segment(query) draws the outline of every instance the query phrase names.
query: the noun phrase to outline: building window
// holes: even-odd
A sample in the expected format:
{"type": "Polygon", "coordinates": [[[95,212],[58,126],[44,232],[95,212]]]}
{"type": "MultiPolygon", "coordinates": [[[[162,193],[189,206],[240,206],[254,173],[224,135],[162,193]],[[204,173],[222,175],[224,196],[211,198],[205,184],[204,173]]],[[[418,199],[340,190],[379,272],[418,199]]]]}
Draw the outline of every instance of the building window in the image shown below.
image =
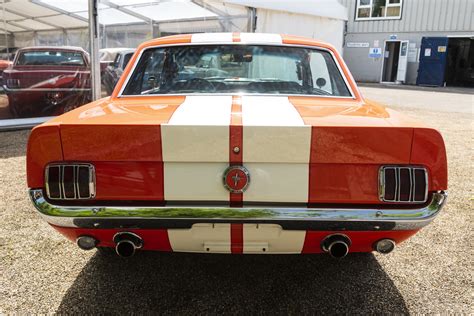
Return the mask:
{"type": "Polygon", "coordinates": [[[372,20],[393,19],[401,19],[401,14],[402,0],[356,0],[357,7],[356,10],[356,21],[372,20]]]}

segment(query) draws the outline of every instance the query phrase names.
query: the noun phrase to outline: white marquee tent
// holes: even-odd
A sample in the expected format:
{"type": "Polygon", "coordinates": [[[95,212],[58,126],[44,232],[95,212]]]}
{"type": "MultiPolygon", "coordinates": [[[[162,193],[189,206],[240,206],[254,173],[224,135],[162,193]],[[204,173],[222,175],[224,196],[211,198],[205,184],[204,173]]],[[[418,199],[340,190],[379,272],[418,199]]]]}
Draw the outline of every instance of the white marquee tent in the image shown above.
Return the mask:
{"type": "MultiPolygon", "coordinates": [[[[113,47],[122,46],[131,47],[136,46],[141,42],[150,38],[168,34],[194,32],[241,31],[249,31],[250,10],[241,6],[229,4],[224,5],[222,1],[206,0],[99,0],[98,15],[102,38],[101,47],[113,47]]],[[[9,45],[19,47],[35,45],[73,45],[88,48],[88,0],[3,0],[0,16],[0,30],[9,37],[9,45]]],[[[4,39],[0,39],[0,45],[5,46],[4,39]]]]}

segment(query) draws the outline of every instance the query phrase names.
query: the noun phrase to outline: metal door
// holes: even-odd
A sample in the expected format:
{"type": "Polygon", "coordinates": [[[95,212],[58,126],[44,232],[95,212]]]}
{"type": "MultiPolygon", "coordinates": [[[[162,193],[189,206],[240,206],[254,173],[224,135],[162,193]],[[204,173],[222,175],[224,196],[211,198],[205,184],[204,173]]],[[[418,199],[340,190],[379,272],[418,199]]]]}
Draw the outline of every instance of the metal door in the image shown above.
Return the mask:
{"type": "Polygon", "coordinates": [[[418,70],[417,85],[438,86],[443,86],[444,84],[446,61],[448,42],[448,37],[423,37],[421,47],[419,68],[418,70]]]}
{"type": "Polygon", "coordinates": [[[404,83],[406,80],[407,69],[408,59],[408,53],[409,41],[401,41],[400,45],[399,54],[398,64],[397,75],[396,80],[404,83]]]}

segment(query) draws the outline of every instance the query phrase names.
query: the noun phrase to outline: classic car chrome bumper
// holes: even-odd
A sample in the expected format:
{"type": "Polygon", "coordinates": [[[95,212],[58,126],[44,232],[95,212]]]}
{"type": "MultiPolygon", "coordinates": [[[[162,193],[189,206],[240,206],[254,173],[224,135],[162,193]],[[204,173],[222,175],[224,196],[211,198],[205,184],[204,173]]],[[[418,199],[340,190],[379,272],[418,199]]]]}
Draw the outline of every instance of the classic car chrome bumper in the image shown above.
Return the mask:
{"type": "Polygon", "coordinates": [[[241,208],[219,207],[170,206],[160,207],[129,207],[99,206],[95,207],[67,206],[54,205],[45,200],[42,190],[30,190],[30,196],[34,205],[49,224],[65,227],[98,228],[188,228],[197,223],[215,223],[230,222],[253,223],[278,223],[285,229],[333,230],[413,230],[421,228],[429,224],[442,208],[446,200],[447,192],[442,192],[433,193],[430,201],[427,205],[414,209],[392,209],[370,208],[361,209],[355,208],[338,208],[258,207],[247,207],[241,208]]]}

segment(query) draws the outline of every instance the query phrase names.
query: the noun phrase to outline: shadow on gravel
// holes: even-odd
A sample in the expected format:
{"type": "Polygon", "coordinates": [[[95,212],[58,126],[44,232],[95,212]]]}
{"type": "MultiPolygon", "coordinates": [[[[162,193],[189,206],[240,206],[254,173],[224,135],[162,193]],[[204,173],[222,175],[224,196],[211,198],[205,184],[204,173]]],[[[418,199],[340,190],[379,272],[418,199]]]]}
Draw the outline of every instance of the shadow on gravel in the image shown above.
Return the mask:
{"type": "Polygon", "coordinates": [[[290,256],[240,255],[234,256],[224,255],[161,254],[161,253],[140,253],[129,259],[103,255],[96,253],[84,268],[64,297],[58,310],[59,313],[165,313],[169,314],[226,313],[236,314],[261,313],[276,313],[280,314],[295,313],[408,313],[403,297],[372,254],[356,254],[341,260],[335,260],[323,255],[290,256]]]}

